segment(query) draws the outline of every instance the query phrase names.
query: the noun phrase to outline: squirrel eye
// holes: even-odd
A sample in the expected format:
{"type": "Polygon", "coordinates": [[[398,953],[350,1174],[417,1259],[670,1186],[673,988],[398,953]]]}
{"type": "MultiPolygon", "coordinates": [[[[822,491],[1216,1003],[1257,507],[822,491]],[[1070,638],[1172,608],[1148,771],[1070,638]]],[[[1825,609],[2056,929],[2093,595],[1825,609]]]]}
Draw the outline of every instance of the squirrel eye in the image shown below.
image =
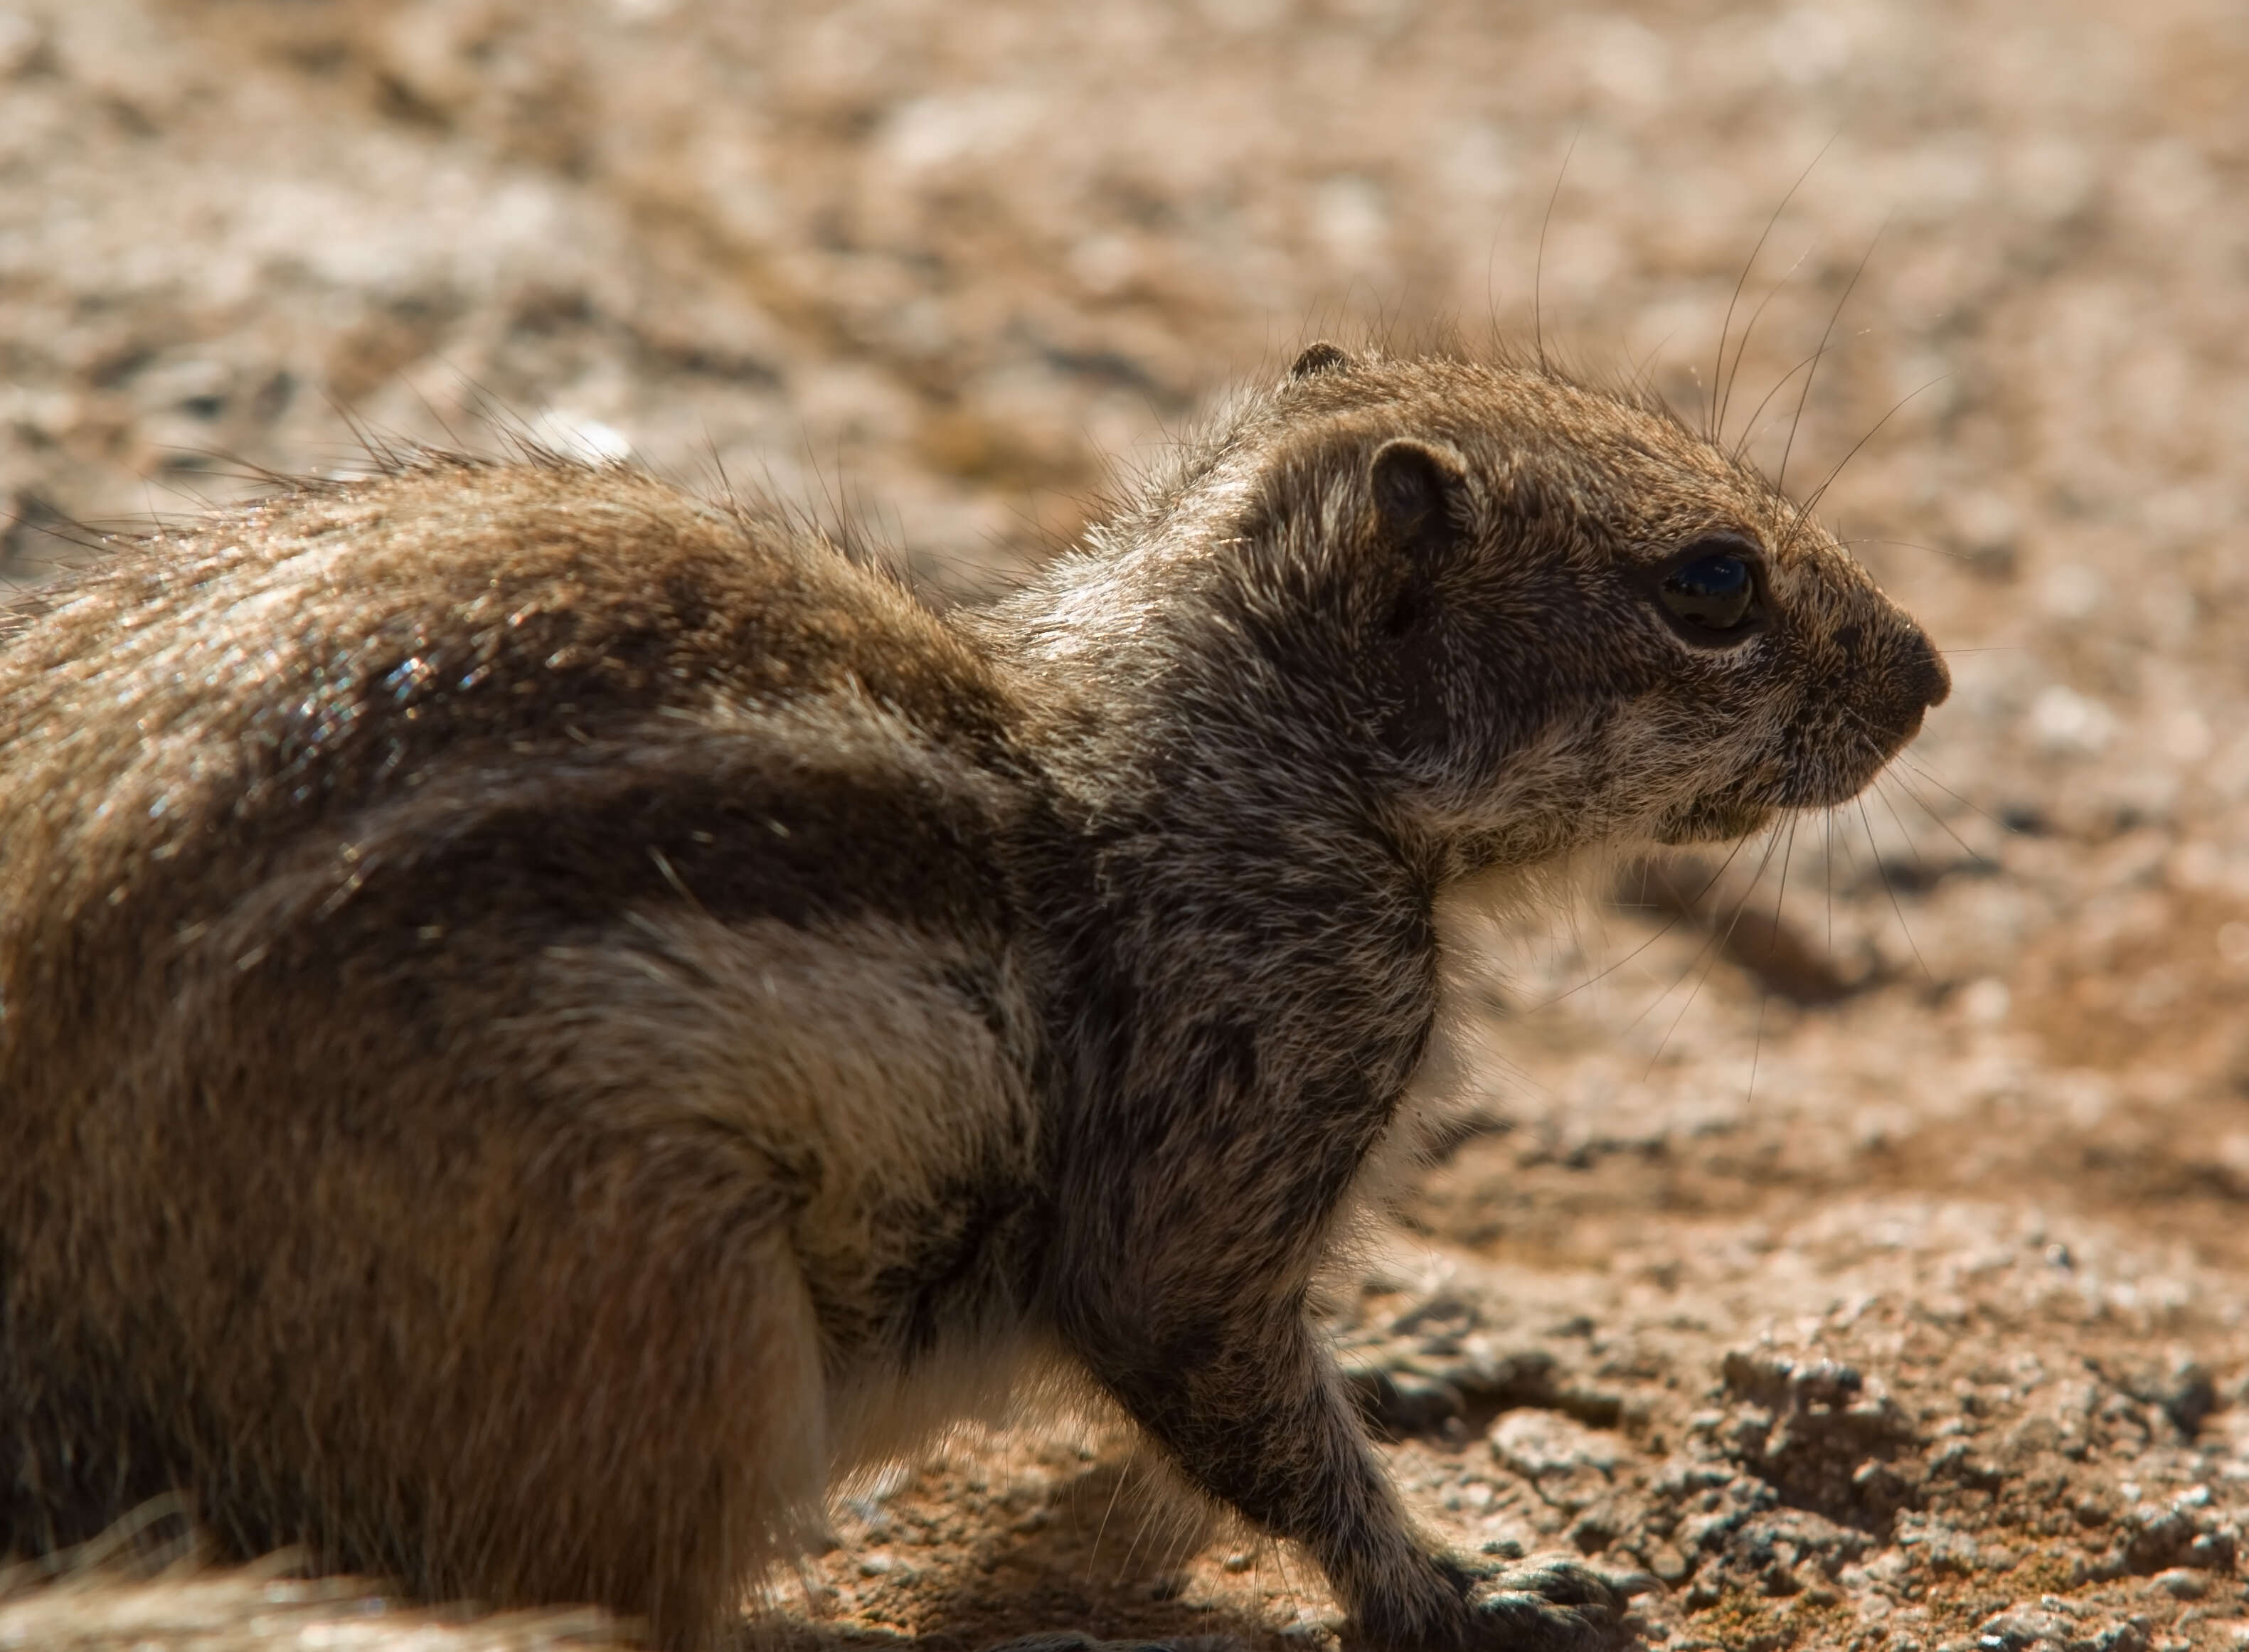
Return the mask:
{"type": "Polygon", "coordinates": [[[1747,560],[1731,550],[1715,549],[1678,565],[1663,582],[1659,595],[1668,613],[1691,630],[1723,633],[1740,630],[1759,614],[1759,606],[1754,574],[1747,560]]]}

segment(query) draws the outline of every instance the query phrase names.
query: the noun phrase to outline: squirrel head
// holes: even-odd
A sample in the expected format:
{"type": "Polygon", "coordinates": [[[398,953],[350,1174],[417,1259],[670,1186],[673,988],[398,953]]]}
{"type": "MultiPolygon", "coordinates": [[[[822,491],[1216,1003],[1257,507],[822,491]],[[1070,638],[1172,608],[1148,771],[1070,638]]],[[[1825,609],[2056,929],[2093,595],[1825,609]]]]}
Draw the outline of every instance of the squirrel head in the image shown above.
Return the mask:
{"type": "Polygon", "coordinates": [[[1759,827],[1777,811],[1841,803],[1868,784],[1949,692],[1949,673],[1927,637],[1830,534],[1749,465],[1657,408],[1572,383],[1542,369],[1434,361],[1363,362],[1314,347],[1273,401],[1302,435],[1280,444],[1259,495],[1274,550],[1328,568],[1358,628],[1381,713],[1381,739],[1417,809],[1439,832],[1554,842],[1725,839],[1759,827]],[[1288,502],[1317,503],[1317,523],[1294,522],[1288,502]]]}
{"type": "MultiPolygon", "coordinates": [[[[1049,654],[1101,653],[1103,635],[1164,681],[1180,740],[1221,748],[1246,738],[1270,740],[1272,760],[1331,761],[1334,781],[1454,867],[1540,861],[1590,844],[1718,840],[1755,829],[1778,811],[1839,804],[1866,787],[1949,692],[1948,671],[1929,640],[1837,541],[1754,468],[1658,407],[1582,385],[1533,365],[1360,358],[1324,343],[1306,350],[1280,386],[1248,400],[1055,576],[1048,592],[1049,654]]],[[[1104,669],[1109,685],[1145,673],[1104,669]]]]}

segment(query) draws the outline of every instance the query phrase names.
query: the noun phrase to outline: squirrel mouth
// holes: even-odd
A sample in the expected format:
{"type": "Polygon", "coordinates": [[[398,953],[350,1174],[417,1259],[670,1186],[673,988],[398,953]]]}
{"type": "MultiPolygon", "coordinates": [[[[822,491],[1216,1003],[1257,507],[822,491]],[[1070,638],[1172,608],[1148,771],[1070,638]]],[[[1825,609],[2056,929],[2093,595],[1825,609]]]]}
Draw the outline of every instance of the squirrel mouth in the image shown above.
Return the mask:
{"type": "Polygon", "coordinates": [[[1848,766],[1806,765],[1737,789],[1706,794],[1682,803],[1661,817],[1654,836],[1659,843],[1674,845],[1729,841],[1758,830],[1784,811],[1823,809],[1847,802],[1874,783],[1903,741],[1878,747],[1870,747],[1848,766]]]}

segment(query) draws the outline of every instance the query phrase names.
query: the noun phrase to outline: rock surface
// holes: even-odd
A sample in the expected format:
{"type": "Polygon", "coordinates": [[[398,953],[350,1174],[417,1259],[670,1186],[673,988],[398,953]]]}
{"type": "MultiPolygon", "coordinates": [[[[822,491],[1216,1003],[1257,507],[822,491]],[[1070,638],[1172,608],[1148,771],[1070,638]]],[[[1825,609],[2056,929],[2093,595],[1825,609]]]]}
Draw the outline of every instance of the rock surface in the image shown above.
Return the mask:
{"type": "MultiPolygon", "coordinates": [[[[1826,4],[1628,0],[1600,11],[1434,0],[17,0],[0,20],[0,576],[28,583],[76,551],[58,523],[183,511],[285,472],[363,464],[361,435],[495,443],[513,430],[850,514],[941,593],[992,589],[1096,512],[1105,455],[1146,458],[1230,377],[1270,371],[1305,336],[1495,326],[1702,409],[1720,385],[1726,430],[1819,505],[1950,651],[1957,692],[1868,800],[1695,865],[1638,869],[1546,927],[1474,925],[1462,937],[1463,1017],[1431,1078],[1482,1119],[1334,1293],[1337,1334],[1418,1508],[1460,1544],[1502,1555],[1564,1549],[1650,1579],[1635,1618],[1649,1648],[2146,1652],[2249,1648],[2249,554],[2245,554],[2249,21],[2225,0],[1838,0],[1826,4]]],[[[782,1642],[968,1647],[1046,1628],[1324,1648],[1338,1620],[1300,1559],[1166,1511],[1146,1470],[1099,1428],[959,1440],[935,1463],[841,1499],[835,1549],[776,1587],[782,1642]]],[[[531,1644],[600,1632],[575,1618],[476,1626],[321,1585],[178,1577],[137,1593],[24,1591],[0,1600],[0,1644],[531,1644]]]]}

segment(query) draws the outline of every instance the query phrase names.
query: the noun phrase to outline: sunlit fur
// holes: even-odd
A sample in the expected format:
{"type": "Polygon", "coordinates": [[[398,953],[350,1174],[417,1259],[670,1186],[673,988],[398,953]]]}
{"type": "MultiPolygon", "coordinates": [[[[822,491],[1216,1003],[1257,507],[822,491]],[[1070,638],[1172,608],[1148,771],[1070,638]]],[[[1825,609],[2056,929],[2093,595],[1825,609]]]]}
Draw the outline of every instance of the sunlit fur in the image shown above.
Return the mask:
{"type": "Polygon", "coordinates": [[[1524,367],[1318,352],[1235,408],[1071,554],[995,608],[941,616],[799,524],[700,502],[632,470],[421,458],[364,483],[305,487],[117,553],[27,620],[0,656],[0,1538],[28,1551],[75,1540],[171,1489],[238,1552],[290,1544],[433,1596],[607,1604],[676,1646],[706,1644],[815,1524],[829,1485],[1035,1381],[1090,1383],[1124,1408],[1189,1483],[1315,1557],[1369,1641],[1393,1645],[1590,1645],[1614,1626],[1615,1592],[1572,1563],[1478,1577],[1411,1529],[1304,1311],[1308,1287],[1378,1165],[1412,1139],[1400,1107],[1440,1009],[1439,903],[1475,879],[1525,897],[1570,857],[1621,843],[1724,835],[1862,788],[1944,691],[1929,645],[1832,540],[1750,472],[1660,411],[1524,367]],[[1734,647],[1696,646],[1653,598],[1662,559],[1715,532],[1760,547],[1769,623],[1734,647]]]}

